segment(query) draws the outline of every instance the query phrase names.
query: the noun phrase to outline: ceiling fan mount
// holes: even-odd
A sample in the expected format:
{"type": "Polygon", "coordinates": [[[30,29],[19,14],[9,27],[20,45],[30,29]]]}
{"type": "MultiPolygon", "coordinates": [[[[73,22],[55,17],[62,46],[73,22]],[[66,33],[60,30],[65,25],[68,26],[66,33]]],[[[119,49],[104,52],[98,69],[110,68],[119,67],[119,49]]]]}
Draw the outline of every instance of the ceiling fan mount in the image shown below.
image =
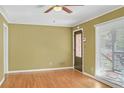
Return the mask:
{"type": "Polygon", "coordinates": [[[48,13],[53,10],[56,11],[65,11],[67,13],[72,13],[72,10],[71,10],[65,6],[83,6],[81,5],[56,5],[52,6],[43,13],[48,13]]]}

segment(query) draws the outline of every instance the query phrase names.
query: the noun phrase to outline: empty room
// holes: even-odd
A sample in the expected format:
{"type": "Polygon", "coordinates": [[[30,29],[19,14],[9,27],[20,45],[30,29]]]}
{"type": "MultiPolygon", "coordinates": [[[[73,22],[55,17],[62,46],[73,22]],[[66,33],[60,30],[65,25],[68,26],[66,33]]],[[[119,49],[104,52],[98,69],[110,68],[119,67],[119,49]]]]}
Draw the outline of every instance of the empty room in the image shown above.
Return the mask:
{"type": "Polygon", "coordinates": [[[0,88],[115,88],[119,87],[120,88],[124,87],[124,5],[0,5],[0,88]]]}

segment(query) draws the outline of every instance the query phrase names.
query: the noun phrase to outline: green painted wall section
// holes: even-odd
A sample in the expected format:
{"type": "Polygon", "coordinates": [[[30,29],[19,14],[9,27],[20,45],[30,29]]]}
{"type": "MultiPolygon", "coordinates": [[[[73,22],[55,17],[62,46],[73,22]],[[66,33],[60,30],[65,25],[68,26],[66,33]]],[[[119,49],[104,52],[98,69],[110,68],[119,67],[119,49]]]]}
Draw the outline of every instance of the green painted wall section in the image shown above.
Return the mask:
{"type": "MultiPolygon", "coordinates": [[[[121,8],[114,11],[99,17],[89,21],[85,23],[80,24],[79,26],[84,29],[84,35],[86,38],[86,42],[83,44],[85,44],[84,49],[84,72],[89,73],[87,74],[95,75],[95,29],[94,25],[104,22],[117,18],[124,16],[124,7],[121,8]]],[[[76,28],[76,26],[72,28],[74,29],[73,30],[77,29],[76,28]]]]}
{"type": "Polygon", "coordinates": [[[51,68],[68,67],[72,67],[72,32],[71,28],[65,27],[46,26],[35,25],[31,25],[13,24],[9,24],[9,70],[11,71],[18,70],[22,70],[41,69],[51,68]]]}

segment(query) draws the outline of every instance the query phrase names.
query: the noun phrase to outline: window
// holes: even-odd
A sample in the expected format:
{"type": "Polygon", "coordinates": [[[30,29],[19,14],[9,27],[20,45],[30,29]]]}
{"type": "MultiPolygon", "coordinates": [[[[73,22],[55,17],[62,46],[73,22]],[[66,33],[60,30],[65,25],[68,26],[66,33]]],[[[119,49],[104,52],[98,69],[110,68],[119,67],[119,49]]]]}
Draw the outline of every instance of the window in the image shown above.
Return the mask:
{"type": "Polygon", "coordinates": [[[96,26],[96,76],[97,76],[104,79],[104,80],[108,80],[107,81],[118,85],[124,87],[124,17],[122,18],[116,19],[106,23],[100,24],[96,26]]]}

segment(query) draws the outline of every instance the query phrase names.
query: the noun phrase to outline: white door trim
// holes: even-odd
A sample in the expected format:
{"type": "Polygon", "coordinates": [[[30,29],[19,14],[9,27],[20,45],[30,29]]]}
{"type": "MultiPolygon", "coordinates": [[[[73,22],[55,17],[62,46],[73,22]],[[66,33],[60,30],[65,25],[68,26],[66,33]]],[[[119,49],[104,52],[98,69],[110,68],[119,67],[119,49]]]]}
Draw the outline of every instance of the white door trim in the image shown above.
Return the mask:
{"type": "Polygon", "coordinates": [[[3,41],[4,45],[3,43],[4,53],[4,74],[8,73],[8,27],[4,22],[3,25],[3,41]]]}
{"type": "Polygon", "coordinates": [[[84,71],[84,32],[83,28],[81,28],[79,29],[73,30],[73,69],[74,67],[74,59],[75,61],[74,56],[74,33],[81,30],[82,32],[82,40],[83,38],[82,43],[82,74],[84,71]]]}

